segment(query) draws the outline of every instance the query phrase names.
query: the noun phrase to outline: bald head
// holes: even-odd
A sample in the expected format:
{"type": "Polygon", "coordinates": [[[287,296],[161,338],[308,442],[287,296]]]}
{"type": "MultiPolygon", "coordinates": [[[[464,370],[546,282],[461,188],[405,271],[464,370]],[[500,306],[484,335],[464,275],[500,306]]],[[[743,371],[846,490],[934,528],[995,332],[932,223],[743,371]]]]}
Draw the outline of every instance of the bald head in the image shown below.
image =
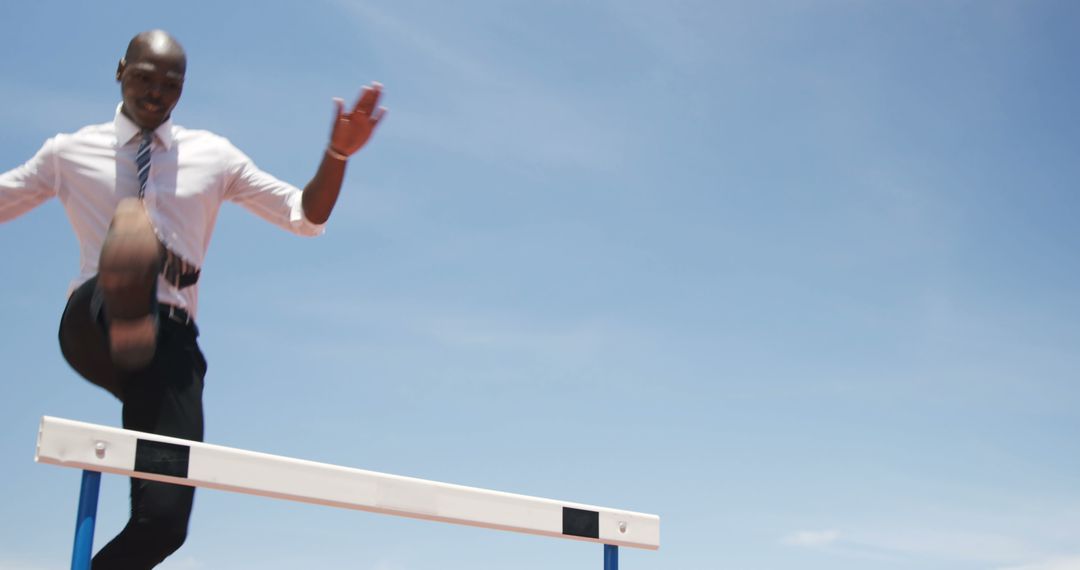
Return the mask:
{"type": "Polygon", "coordinates": [[[181,95],[186,71],[186,55],[181,44],[172,36],[163,30],[151,30],[136,35],[129,44],[124,58],[120,60],[115,77],[120,82],[123,100],[121,112],[142,129],[153,130],[169,119],[181,95]]]}
{"type": "Polygon", "coordinates": [[[143,32],[135,36],[129,43],[123,61],[132,62],[149,56],[156,57],[166,57],[175,61],[179,66],[179,71],[183,74],[186,70],[186,54],[182,46],[172,35],[165,31],[156,29],[143,32]]]}

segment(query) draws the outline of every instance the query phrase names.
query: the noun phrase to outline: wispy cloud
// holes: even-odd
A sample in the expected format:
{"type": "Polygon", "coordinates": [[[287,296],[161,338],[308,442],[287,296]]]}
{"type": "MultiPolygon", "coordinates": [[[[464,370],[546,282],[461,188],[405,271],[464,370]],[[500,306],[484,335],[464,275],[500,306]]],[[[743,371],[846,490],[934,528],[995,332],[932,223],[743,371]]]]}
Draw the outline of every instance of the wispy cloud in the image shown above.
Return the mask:
{"type": "Polygon", "coordinates": [[[206,568],[207,566],[192,556],[181,556],[166,560],[161,567],[162,570],[198,570],[206,568]]]}
{"type": "Polygon", "coordinates": [[[475,81],[492,82],[495,78],[490,65],[483,62],[479,57],[470,55],[455,46],[454,42],[446,40],[429,31],[420,29],[417,25],[369,3],[361,1],[337,1],[339,8],[354,17],[356,21],[381,37],[392,39],[396,44],[407,47],[409,51],[447,74],[458,78],[464,82],[475,81]]]}
{"type": "MultiPolygon", "coordinates": [[[[404,305],[395,313],[387,311],[385,307],[370,308],[363,313],[363,319],[371,326],[385,331],[385,336],[376,339],[355,337],[342,338],[340,344],[321,342],[309,350],[347,355],[354,352],[358,345],[391,346],[403,341],[408,345],[425,344],[463,353],[510,354],[524,357],[544,355],[548,358],[563,361],[587,360],[632,346],[648,346],[648,334],[629,325],[601,320],[557,320],[544,322],[528,315],[493,312],[472,312],[443,308],[427,308],[404,305]]],[[[342,318],[340,306],[336,318],[342,318]]]]}
{"type": "Polygon", "coordinates": [[[840,537],[840,532],[833,530],[823,530],[819,531],[797,531],[783,538],[781,543],[791,546],[817,548],[834,544],[840,537]]]}
{"type": "Polygon", "coordinates": [[[1001,567],[1000,570],[1080,570],[1080,555],[1075,555],[1064,557],[1057,557],[1035,562],[1014,566],[1001,567]]]}
{"type": "Polygon", "coordinates": [[[30,562],[25,560],[0,560],[0,570],[46,570],[58,567],[54,565],[46,565],[39,563],[30,562]]]}
{"type": "MultiPolygon", "coordinates": [[[[997,566],[1014,563],[1019,560],[1038,559],[1035,550],[1024,540],[995,533],[983,533],[942,529],[927,529],[923,530],[895,529],[887,531],[841,531],[829,529],[825,530],[802,530],[790,533],[781,539],[781,543],[788,546],[819,550],[845,557],[902,560],[949,560],[966,563],[979,563],[997,566]]],[[[1002,568],[1002,570],[1080,570],[1080,566],[1033,565],[1002,568]]],[[[1063,560],[1064,563],[1076,563],[1080,558],[1063,560]]],[[[1058,563],[1063,561],[1055,560],[1049,563],[1058,563]]]]}
{"type": "Polygon", "coordinates": [[[427,336],[442,344],[465,348],[472,348],[533,351],[544,353],[589,351],[607,342],[612,332],[599,325],[591,323],[571,323],[564,327],[545,328],[530,325],[524,322],[464,316],[434,318],[418,323],[417,329],[427,336]]]}
{"type": "Polygon", "coordinates": [[[404,570],[405,566],[404,566],[397,562],[385,559],[381,559],[375,563],[371,570],[404,570]]]}
{"type": "Polygon", "coordinates": [[[665,3],[660,10],[655,2],[639,2],[620,0],[608,0],[606,6],[613,18],[654,54],[657,60],[676,67],[678,71],[685,73],[699,73],[708,62],[722,54],[717,48],[719,42],[734,46],[749,39],[748,29],[737,10],[717,3],[675,2],[665,3]]]}
{"type": "MultiPolygon", "coordinates": [[[[420,83],[401,90],[424,94],[423,104],[410,105],[407,94],[399,90],[393,110],[394,130],[383,135],[404,138],[415,143],[440,148],[444,151],[497,160],[511,160],[537,164],[582,166],[609,169],[619,164],[623,147],[631,134],[618,126],[621,118],[606,115],[604,98],[583,95],[574,88],[520,68],[512,58],[499,59],[501,54],[468,47],[474,38],[454,37],[454,30],[469,29],[439,21],[438,27],[398,15],[388,9],[363,2],[337,2],[339,8],[367,31],[384,48],[376,51],[393,54],[395,61],[389,65],[417,70],[409,79],[420,83]]],[[[394,93],[394,86],[387,85],[388,96],[394,93]]]]}
{"type": "MultiPolygon", "coordinates": [[[[100,123],[111,121],[114,108],[110,103],[102,104],[101,100],[80,92],[69,89],[54,89],[41,84],[25,81],[21,81],[8,77],[0,87],[0,101],[19,102],[15,104],[0,105],[0,117],[8,129],[42,130],[51,134],[58,132],[69,132],[75,127],[89,123],[100,123]]],[[[118,93],[115,101],[119,100],[118,93]]]]}

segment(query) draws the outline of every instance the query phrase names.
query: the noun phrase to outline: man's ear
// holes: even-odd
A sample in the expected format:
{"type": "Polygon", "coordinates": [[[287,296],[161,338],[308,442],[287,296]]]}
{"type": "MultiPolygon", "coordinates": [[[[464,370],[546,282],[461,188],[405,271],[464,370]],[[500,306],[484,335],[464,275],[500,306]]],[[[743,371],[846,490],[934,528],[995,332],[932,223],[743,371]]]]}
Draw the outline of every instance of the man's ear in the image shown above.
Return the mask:
{"type": "Polygon", "coordinates": [[[126,66],[126,61],[123,57],[119,61],[116,73],[116,81],[120,81],[123,72],[126,66]]]}

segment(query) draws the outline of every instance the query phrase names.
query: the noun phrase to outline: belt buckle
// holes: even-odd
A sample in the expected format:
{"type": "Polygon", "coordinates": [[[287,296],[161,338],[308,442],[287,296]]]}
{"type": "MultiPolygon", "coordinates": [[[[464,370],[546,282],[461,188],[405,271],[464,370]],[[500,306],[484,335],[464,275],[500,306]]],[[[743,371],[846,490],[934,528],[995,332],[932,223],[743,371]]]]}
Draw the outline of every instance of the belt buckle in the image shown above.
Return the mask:
{"type": "Polygon", "coordinates": [[[182,257],[166,247],[160,273],[165,280],[167,282],[178,289],[183,289],[197,283],[199,277],[200,271],[182,257]]]}
{"type": "Polygon", "coordinates": [[[185,311],[173,305],[168,305],[168,313],[167,315],[169,319],[184,325],[189,325],[191,322],[190,315],[185,311]]]}

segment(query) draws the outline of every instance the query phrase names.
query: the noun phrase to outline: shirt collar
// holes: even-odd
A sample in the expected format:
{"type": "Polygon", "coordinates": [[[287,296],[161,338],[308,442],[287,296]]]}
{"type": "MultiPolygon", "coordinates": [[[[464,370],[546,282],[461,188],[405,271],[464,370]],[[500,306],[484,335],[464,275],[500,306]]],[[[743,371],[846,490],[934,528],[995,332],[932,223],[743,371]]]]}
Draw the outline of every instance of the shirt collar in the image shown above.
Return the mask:
{"type": "MultiPolygon", "coordinates": [[[[114,122],[114,127],[116,135],[116,141],[118,146],[123,146],[135,138],[141,133],[141,128],[137,126],[134,122],[122,113],[123,102],[117,106],[114,122]]],[[[170,150],[173,143],[172,121],[171,117],[160,125],[154,132],[155,137],[166,151],[170,150]]]]}

